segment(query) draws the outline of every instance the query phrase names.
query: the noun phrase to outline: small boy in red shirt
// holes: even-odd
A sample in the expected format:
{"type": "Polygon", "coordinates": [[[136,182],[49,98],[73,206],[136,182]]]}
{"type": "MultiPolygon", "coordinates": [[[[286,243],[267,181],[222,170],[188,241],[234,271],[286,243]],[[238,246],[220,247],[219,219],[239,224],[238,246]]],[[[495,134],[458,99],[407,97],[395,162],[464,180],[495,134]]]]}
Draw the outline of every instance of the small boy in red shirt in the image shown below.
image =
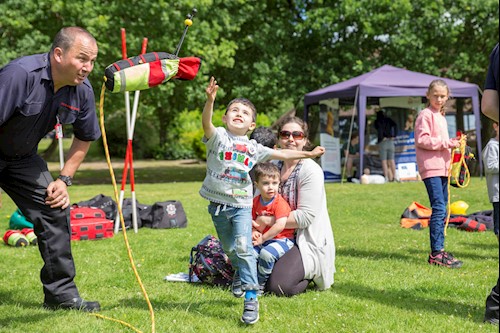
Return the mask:
{"type": "Polygon", "coordinates": [[[272,226],[260,227],[257,224],[253,223],[252,239],[257,259],[257,265],[258,281],[260,288],[259,293],[262,294],[265,290],[265,286],[274,266],[275,262],[294,246],[295,233],[295,229],[285,229],[286,220],[291,210],[288,204],[278,192],[280,181],[280,171],[276,165],[270,162],[257,163],[254,168],[255,180],[255,185],[260,194],[255,197],[253,201],[252,216],[254,222],[258,216],[275,216],[275,222],[272,226]]]}

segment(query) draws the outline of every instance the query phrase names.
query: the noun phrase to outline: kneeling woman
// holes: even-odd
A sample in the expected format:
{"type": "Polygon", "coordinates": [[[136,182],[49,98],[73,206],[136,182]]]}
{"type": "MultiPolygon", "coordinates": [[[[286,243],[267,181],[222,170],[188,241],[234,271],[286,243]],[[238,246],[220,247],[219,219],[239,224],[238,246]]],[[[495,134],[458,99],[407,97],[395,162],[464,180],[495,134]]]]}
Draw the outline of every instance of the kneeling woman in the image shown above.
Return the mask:
{"type": "MultiPolygon", "coordinates": [[[[310,159],[290,160],[278,164],[281,171],[281,178],[280,193],[289,204],[292,210],[286,222],[286,228],[296,228],[296,244],[293,248],[277,261],[266,287],[266,291],[281,296],[292,296],[304,292],[312,280],[318,289],[323,290],[330,288],[334,281],[335,263],[335,251],[334,238],[327,209],[323,170],[316,162],[310,159]]],[[[308,142],[307,138],[308,132],[307,126],[302,119],[295,117],[287,117],[281,121],[278,127],[278,146],[284,149],[303,150],[308,142]]],[[[272,224],[271,217],[259,217],[257,223],[272,224]]]]}

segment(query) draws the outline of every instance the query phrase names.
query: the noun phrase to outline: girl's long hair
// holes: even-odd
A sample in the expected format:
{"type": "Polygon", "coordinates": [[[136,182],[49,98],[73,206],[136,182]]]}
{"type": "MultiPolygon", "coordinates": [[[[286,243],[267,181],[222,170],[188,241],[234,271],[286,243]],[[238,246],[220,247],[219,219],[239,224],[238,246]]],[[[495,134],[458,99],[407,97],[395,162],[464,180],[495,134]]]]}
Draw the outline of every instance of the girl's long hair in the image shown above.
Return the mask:
{"type": "MultiPolygon", "coordinates": [[[[448,97],[449,100],[450,96],[450,92],[449,88],[447,84],[444,80],[440,79],[435,79],[430,83],[427,91],[427,95],[429,94],[434,87],[439,86],[445,87],[447,91],[448,97]]],[[[444,116],[445,114],[445,104],[447,103],[444,103],[441,107],[440,113],[444,116]]],[[[428,100],[427,107],[431,106],[430,105],[430,102],[428,100]]]]}

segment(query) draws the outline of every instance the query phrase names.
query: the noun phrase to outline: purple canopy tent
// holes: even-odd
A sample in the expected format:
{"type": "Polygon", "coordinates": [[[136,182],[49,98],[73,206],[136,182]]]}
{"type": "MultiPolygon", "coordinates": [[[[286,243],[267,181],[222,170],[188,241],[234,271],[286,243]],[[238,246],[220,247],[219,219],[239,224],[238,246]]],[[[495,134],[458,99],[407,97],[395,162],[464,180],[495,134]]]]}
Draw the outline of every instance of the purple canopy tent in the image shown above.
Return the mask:
{"type": "MultiPolygon", "coordinates": [[[[474,114],[475,120],[478,156],[480,157],[482,149],[481,140],[481,133],[479,98],[479,87],[475,84],[468,83],[450,79],[442,78],[395,67],[389,65],[385,65],[374,70],[346,81],[323,88],[306,94],[304,97],[304,120],[307,121],[310,105],[319,104],[320,101],[335,98],[354,98],[357,103],[359,132],[360,158],[360,167],[363,171],[363,163],[365,140],[365,125],[367,97],[376,97],[413,96],[425,97],[429,85],[432,80],[441,79],[447,83],[451,92],[451,97],[472,98],[472,109],[474,114]]],[[[480,172],[482,175],[482,167],[481,158],[476,158],[479,160],[480,172]]]]}

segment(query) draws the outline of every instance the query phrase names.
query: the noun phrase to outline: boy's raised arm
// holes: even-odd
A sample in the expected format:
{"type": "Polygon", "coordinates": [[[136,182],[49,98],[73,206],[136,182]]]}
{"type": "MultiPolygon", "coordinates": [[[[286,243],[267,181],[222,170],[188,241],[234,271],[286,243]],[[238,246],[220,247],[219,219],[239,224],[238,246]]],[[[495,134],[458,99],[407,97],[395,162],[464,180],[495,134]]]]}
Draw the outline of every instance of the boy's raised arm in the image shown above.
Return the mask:
{"type": "Polygon", "coordinates": [[[214,103],[219,85],[218,87],[217,82],[214,77],[211,77],[210,81],[206,89],[207,100],[204,107],[202,115],[202,124],[204,132],[204,136],[208,139],[210,139],[214,133],[216,129],[212,122],[213,110],[214,103]]]}
{"type": "Polygon", "coordinates": [[[317,146],[311,151],[300,151],[288,149],[274,150],[271,156],[271,159],[286,160],[290,160],[310,158],[315,158],[323,155],[325,151],[325,147],[317,146]]]}

